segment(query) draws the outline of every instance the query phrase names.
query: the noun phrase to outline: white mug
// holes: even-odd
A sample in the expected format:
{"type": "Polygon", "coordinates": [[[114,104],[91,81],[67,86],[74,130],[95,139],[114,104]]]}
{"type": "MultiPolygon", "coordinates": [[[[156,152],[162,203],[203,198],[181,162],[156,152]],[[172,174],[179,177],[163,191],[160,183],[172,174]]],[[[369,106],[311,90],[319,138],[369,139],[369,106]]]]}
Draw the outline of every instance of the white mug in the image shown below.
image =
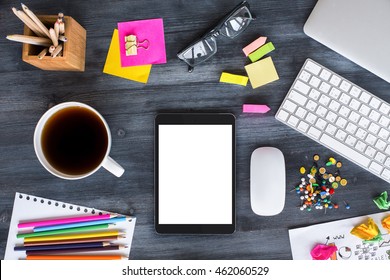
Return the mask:
{"type": "Polygon", "coordinates": [[[101,115],[93,108],[85,104],[77,102],[64,102],[66,103],[61,103],[51,108],[41,117],[36,126],[34,134],[34,146],[35,152],[40,162],[45,168],[47,170],[54,175],[60,178],[72,180],[81,179],[91,175],[97,171],[101,167],[103,167],[110,172],[116,176],[119,177],[124,173],[124,169],[114,160],[109,156],[112,141],[111,136],[110,130],[107,123],[101,115]],[[85,173],[76,175],[68,174],[58,170],[52,166],[46,157],[43,151],[42,144],[42,133],[47,122],[54,114],[66,108],[70,108],[71,107],[80,107],[85,108],[89,110],[93,113],[101,120],[104,125],[107,138],[107,146],[104,158],[96,168],[85,173]]]}

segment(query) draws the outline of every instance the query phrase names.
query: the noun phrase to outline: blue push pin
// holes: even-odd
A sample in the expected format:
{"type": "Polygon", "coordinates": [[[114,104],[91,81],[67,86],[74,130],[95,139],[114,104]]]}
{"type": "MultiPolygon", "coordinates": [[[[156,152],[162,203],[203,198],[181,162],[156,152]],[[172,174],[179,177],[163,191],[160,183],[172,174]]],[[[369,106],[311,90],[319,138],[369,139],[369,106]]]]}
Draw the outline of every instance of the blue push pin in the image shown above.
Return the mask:
{"type": "Polygon", "coordinates": [[[345,201],[344,200],[345,207],[346,209],[350,209],[350,205],[345,201]]]}

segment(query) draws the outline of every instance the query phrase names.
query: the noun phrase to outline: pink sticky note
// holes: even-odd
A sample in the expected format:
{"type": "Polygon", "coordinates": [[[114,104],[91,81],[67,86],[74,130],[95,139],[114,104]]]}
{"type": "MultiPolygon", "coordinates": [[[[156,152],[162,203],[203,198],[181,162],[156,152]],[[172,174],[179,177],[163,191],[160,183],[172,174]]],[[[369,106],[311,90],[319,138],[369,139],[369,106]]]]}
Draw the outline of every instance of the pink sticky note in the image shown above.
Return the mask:
{"type": "Polygon", "coordinates": [[[121,65],[122,67],[152,64],[159,64],[166,63],[166,55],[163,20],[161,17],[157,19],[153,19],[123,22],[118,23],[118,30],[120,51],[121,65]],[[140,47],[137,48],[137,55],[130,56],[126,56],[125,41],[125,37],[130,35],[134,35],[136,36],[140,46],[147,46],[147,49],[140,47]]]}
{"type": "Polygon", "coordinates": [[[265,113],[271,110],[267,105],[263,105],[249,104],[243,104],[243,113],[265,113]]]}
{"type": "Polygon", "coordinates": [[[260,37],[242,49],[246,56],[247,56],[254,51],[263,45],[264,45],[267,39],[267,37],[260,37]]]}

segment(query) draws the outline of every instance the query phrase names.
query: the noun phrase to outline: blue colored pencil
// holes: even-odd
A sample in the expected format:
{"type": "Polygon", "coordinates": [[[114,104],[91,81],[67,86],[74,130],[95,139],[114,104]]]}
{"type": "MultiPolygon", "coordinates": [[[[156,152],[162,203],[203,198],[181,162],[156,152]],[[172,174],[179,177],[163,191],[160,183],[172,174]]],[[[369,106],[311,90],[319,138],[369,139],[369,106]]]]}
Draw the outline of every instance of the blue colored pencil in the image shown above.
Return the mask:
{"type": "Polygon", "coordinates": [[[15,246],[14,249],[16,251],[21,251],[46,250],[55,250],[68,249],[89,248],[98,248],[108,246],[110,245],[110,242],[90,242],[88,243],[79,243],[63,244],[47,245],[27,246],[15,246]]]}
{"type": "Polygon", "coordinates": [[[35,232],[39,232],[51,230],[66,229],[70,228],[88,226],[105,224],[109,224],[126,221],[126,220],[130,218],[123,216],[120,217],[116,217],[105,220],[99,220],[93,221],[81,222],[66,224],[62,224],[50,226],[35,227],[33,230],[35,232]]]}

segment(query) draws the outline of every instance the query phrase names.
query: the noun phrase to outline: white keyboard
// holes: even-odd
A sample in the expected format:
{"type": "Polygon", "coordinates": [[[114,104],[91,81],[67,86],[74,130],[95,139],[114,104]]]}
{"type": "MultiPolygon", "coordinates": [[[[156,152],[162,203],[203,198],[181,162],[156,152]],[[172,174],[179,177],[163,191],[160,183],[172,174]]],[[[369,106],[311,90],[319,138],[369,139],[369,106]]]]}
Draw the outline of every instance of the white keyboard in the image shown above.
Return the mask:
{"type": "Polygon", "coordinates": [[[300,132],[319,143],[390,183],[390,127],[390,105],[367,91],[314,61],[308,58],[304,64],[287,94],[275,117],[280,121],[300,132]]]}

